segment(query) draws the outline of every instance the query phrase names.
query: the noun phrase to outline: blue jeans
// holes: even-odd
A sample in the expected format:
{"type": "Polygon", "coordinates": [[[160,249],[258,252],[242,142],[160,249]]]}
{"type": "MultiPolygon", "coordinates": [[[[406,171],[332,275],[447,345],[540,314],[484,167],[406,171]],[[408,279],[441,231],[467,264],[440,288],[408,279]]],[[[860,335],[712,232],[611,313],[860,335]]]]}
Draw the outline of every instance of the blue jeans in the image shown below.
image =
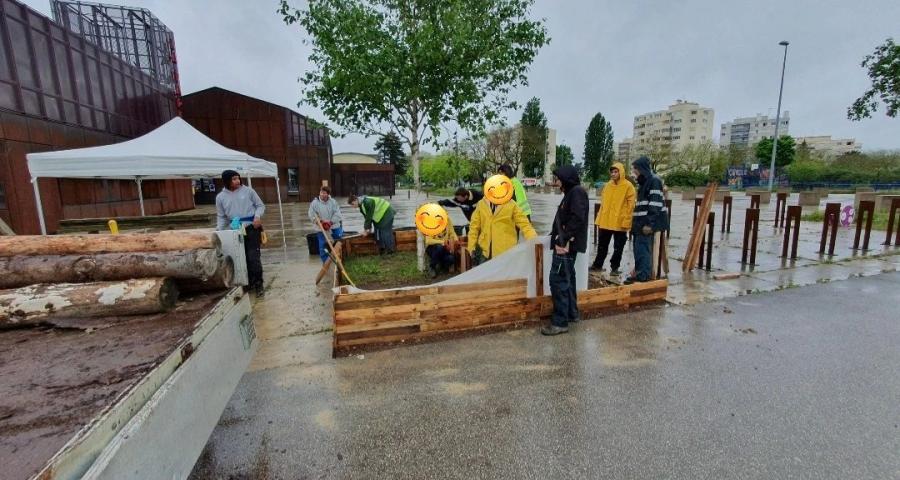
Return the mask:
{"type": "MultiPolygon", "coordinates": [[[[326,245],[326,241],[323,233],[319,232],[317,236],[319,253],[320,258],[323,263],[329,258],[329,250],[326,245]]],[[[333,239],[332,244],[342,239],[343,235],[343,230],[341,226],[337,228],[333,227],[330,230],[332,238],[333,239]]]]}
{"type": "Polygon", "coordinates": [[[553,303],[552,324],[561,327],[566,327],[569,321],[578,319],[579,315],[577,303],[575,268],[575,259],[578,252],[571,252],[565,255],[553,254],[549,281],[553,303]]]}
{"type": "Polygon", "coordinates": [[[654,238],[653,234],[647,236],[637,231],[633,238],[633,244],[635,263],[635,280],[642,282],[649,281],[652,273],[652,249],[654,238]]]}

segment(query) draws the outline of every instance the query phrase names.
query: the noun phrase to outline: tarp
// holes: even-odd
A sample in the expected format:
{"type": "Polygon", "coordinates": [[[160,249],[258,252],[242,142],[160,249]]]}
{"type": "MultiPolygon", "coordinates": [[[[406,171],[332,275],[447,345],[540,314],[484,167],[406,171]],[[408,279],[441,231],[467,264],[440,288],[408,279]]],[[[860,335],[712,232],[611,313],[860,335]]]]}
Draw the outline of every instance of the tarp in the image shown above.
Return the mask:
{"type": "MultiPolygon", "coordinates": [[[[433,286],[468,284],[518,279],[524,279],[528,280],[527,293],[528,297],[536,297],[536,275],[534,245],[538,242],[542,244],[544,249],[543,272],[543,282],[545,295],[550,295],[549,278],[553,253],[550,249],[550,236],[540,236],[523,242],[489,261],[444,281],[428,285],[433,286]]],[[[579,253],[576,258],[575,266],[577,291],[588,290],[588,271],[591,260],[588,253],[579,253]]],[[[358,293],[368,291],[354,287],[346,287],[350,293],[358,293]]],[[[421,286],[401,287],[393,290],[420,288],[421,286]]],[[[592,242],[590,237],[593,229],[589,229],[588,245],[592,242]]],[[[341,287],[333,289],[337,292],[341,287]]]]}
{"type": "Polygon", "coordinates": [[[197,178],[218,177],[225,169],[237,170],[244,177],[260,177],[277,178],[278,172],[275,164],[223,146],[210,139],[179,117],[176,117],[156,129],[140,137],[120,143],[103,146],[50,152],[31,153],[26,156],[31,178],[73,178],[146,179],[197,178]]]}

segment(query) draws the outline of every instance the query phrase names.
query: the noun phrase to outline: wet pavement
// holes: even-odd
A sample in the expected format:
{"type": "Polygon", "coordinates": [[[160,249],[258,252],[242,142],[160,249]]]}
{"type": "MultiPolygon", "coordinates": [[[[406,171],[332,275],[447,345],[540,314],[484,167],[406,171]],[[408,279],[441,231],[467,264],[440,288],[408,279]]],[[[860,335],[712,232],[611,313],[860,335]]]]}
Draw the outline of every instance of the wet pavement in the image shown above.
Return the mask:
{"type": "MultiPolygon", "coordinates": [[[[287,248],[281,248],[277,207],[271,205],[265,221],[271,240],[263,255],[268,293],[254,305],[254,317],[262,344],[211,438],[192,478],[685,478],[900,478],[900,357],[898,324],[892,315],[900,296],[900,248],[881,246],[885,232],[873,231],[870,252],[851,251],[853,230],[840,228],[834,257],[817,254],[822,224],[802,222],[798,260],[786,262],[779,259],[783,231],[774,228],[774,202],[762,205],[756,266],[740,265],[744,213],[750,198],[735,194],[731,234],[714,233],[713,270],[681,274],[681,263],[691,227],[693,203],[673,199],[668,306],[586,321],[571,335],[546,340],[531,329],[385,351],[337,360],[331,359],[331,276],[314,286],[320,259],[308,255],[305,235],[314,230],[306,215],[308,204],[285,204],[287,248]],[[716,280],[722,274],[740,274],[735,278],[716,280]]],[[[398,212],[395,227],[410,226],[417,206],[436,197],[402,191],[391,199],[398,212]]],[[[537,232],[547,233],[561,195],[531,194],[537,232]]],[[[361,230],[362,217],[341,198],[346,230],[361,230]]],[[[631,244],[627,245],[622,270],[631,270],[631,244]]],[[[466,223],[459,209],[448,209],[455,224],[466,223]]],[[[852,204],[852,195],[832,195],[828,200],[852,204]]],[[[721,203],[712,209],[721,217],[721,203]]]]}
{"type": "Polygon", "coordinates": [[[900,301],[900,272],[695,305],[653,308],[584,321],[567,334],[547,339],[531,329],[390,350],[333,360],[329,333],[293,335],[263,342],[263,348],[233,396],[192,477],[196,479],[227,478],[280,479],[319,478],[719,478],[899,478],[900,470],[900,327],[894,310],[900,301]],[[278,342],[278,356],[264,348],[278,342]]]}

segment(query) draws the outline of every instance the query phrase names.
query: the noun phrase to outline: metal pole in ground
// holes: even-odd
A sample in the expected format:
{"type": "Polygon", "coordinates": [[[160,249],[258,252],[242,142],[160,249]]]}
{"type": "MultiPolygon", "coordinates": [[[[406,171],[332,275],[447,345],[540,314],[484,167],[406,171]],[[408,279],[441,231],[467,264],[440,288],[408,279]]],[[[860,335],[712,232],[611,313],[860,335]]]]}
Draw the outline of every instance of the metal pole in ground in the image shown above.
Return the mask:
{"type": "Polygon", "coordinates": [[[773,191],[775,171],[775,164],[777,149],[778,135],[780,123],[780,111],[781,107],[786,60],[787,48],[790,42],[782,41],[778,44],[784,47],[784,53],[783,64],[779,94],[773,142],[773,148],[770,167],[769,178],[769,192],[773,191]]]}

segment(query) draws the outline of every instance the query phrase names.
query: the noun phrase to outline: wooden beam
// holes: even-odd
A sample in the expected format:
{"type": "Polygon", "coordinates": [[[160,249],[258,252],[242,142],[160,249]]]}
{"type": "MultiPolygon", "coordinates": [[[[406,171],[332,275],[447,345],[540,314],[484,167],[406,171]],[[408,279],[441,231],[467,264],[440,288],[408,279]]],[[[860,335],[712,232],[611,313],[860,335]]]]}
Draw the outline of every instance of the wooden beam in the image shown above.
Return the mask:
{"type": "Polygon", "coordinates": [[[536,292],[536,296],[540,297],[544,295],[544,290],[543,277],[544,279],[543,269],[544,247],[543,243],[534,244],[535,262],[535,268],[536,280],[535,284],[536,292]]]}
{"type": "Polygon", "coordinates": [[[704,235],[709,213],[713,204],[717,187],[716,182],[710,182],[705,191],[697,216],[694,220],[694,224],[682,266],[683,272],[687,272],[693,269],[697,262],[699,254],[700,246],[704,240],[704,235]]]}

